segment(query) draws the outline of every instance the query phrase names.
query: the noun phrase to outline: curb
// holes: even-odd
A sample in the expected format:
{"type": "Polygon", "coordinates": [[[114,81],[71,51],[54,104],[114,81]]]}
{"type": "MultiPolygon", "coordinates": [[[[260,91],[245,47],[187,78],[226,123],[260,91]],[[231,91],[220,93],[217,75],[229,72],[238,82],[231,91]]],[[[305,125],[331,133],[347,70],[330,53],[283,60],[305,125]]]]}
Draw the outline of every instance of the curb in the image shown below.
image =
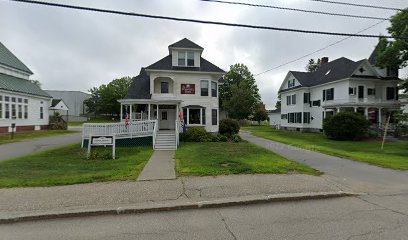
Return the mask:
{"type": "Polygon", "coordinates": [[[280,202],[295,201],[312,200],[345,197],[359,195],[354,193],[340,191],[338,192],[299,193],[266,195],[257,195],[211,200],[194,202],[190,201],[175,201],[163,203],[156,203],[134,206],[130,206],[114,208],[84,209],[86,210],[59,211],[38,213],[39,214],[29,214],[20,216],[4,218],[0,218],[0,224],[14,223],[19,222],[63,218],[82,217],[91,216],[110,215],[133,214],[181,210],[224,207],[243,205],[256,204],[261,203],[280,202]]]}

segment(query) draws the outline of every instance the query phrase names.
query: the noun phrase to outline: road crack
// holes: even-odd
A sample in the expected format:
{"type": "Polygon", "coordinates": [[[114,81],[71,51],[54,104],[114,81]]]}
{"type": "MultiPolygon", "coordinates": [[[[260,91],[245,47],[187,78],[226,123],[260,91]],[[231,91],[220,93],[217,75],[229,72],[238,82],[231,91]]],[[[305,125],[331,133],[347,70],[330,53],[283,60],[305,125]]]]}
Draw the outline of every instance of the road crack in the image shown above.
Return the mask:
{"type": "Polygon", "coordinates": [[[228,225],[224,217],[219,210],[218,212],[217,210],[218,215],[220,216],[221,220],[223,223],[226,230],[227,230],[234,240],[237,240],[238,239],[232,231],[228,225]]]}

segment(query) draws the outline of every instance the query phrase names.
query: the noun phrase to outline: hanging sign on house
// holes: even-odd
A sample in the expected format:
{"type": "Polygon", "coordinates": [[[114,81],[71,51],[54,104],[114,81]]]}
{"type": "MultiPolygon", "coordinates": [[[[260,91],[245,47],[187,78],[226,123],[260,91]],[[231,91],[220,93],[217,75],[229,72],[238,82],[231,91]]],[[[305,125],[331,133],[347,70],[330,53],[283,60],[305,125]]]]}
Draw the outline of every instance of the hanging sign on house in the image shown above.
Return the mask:
{"type": "Polygon", "coordinates": [[[181,94],[195,94],[195,84],[181,84],[181,94]]]}

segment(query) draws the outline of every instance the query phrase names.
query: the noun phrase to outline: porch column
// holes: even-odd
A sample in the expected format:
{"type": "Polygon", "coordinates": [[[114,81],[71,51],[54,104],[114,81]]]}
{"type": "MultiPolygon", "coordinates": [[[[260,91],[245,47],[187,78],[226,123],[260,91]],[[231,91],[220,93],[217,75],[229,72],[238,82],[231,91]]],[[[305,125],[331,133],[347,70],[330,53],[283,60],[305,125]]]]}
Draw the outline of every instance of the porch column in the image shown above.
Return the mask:
{"type": "Polygon", "coordinates": [[[381,126],[382,124],[382,108],[378,108],[378,125],[381,126]]]}
{"type": "Polygon", "coordinates": [[[120,122],[122,122],[123,118],[123,105],[121,102],[120,107],[120,122]]]}
{"type": "Polygon", "coordinates": [[[152,119],[151,118],[150,116],[151,114],[151,105],[149,102],[148,107],[148,120],[152,119]]]}
{"type": "Polygon", "coordinates": [[[130,104],[129,113],[129,120],[132,120],[132,104],[130,104]]]}
{"type": "Polygon", "coordinates": [[[337,107],[336,110],[338,114],[340,111],[340,107],[337,107]]]}
{"type": "Polygon", "coordinates": [[[368,119],[368,107],[365,107],[364,110],[364,114],[367,119],[368,119]]]}
{"type": "Polygon", "coordinates": [[[357,112],[357,107],[354,107],[354,112],[357,112]]]}
{"type": "Polygon", "coordinates": [[[157,114],[156,115],[156,120],[160,119],[159,118],[159,104],[157,104],[156,107],[157,114]]]}

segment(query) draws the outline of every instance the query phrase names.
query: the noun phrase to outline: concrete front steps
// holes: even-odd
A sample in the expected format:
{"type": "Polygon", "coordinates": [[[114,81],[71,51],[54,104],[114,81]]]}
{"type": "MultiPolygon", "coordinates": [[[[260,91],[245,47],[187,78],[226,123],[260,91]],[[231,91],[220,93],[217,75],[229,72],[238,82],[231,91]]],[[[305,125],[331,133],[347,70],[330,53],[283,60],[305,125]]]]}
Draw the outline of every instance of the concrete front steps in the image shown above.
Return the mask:
{"type": "Polygon", "coordinates": [[[176,150],[176,136],[174,131],[158,131],[156,136],[155,145],[155,150],[176,150]]]}

